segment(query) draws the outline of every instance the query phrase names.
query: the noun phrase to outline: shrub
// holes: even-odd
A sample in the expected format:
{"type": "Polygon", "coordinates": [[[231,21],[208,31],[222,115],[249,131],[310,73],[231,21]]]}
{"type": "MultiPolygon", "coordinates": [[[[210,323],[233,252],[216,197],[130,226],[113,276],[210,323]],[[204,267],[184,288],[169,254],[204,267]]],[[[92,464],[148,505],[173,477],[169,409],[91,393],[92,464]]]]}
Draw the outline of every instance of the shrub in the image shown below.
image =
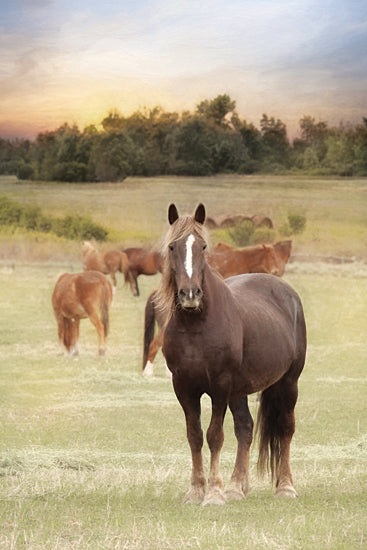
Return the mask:
{"type": "Polygon", "coordinates": [[[252,221],[248,220],[244,220],[244,221],[237,225],[233,228],[228,231],[229,234],[232,240],[235,245],[240,247],[247,246],[252,243],[252,240],[254,232],[254,225],[252,221]]]}
{"type": "Polygon", "coordinates": [[[5,196],[0,196],[0,225],[22,227],[28,230],[36,230],[47,233],[52,232],[61,237],[74,240],[89,240],[94,239],[98,241],[103,241],[107,239],[108,231],[88,218],[80,216],[67,216],[63,218],[50,218],[44,215],[39,207],[30,206],[26,207],[22,206],[5,196]]]}
{"type": "Polygon", "coordinates": [[[279,228],[279,232],[284,236],[289,237],[292,235],[299,234],[303,232],[305,228],[306,224],[306,217],[302,215],[298,214],[290,213],[288,216],[288,221],[279,228]]]}
{"type": "Polygon", "coordinates": [[[252,240],[253,243],[258,244],[264,243],[268,244],[269,243],[273,243],[275,239],[275,231],[272,229],[265,227],[260,227],[256,229],[255,229],[252,240]]]}

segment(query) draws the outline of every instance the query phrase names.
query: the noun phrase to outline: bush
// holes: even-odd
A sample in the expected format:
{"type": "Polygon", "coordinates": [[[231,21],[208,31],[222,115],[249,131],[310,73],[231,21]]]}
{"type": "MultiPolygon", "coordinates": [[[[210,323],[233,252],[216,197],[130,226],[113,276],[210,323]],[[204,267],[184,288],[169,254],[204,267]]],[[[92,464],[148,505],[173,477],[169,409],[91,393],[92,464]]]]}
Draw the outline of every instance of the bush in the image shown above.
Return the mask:
{"type": "Polygon", "coordinates": [[[245,220],[233,228],[228,231],[229,234],[232,240],[235,245],[240,247],[247,246],[252,243],[252,240],[254,232],[254,223],[250,220],[245,220]]]}
{"type": "Polygon", "coordinates": [[[28,230],[36,230],[47,233],[52,232],[61,237],[74,240],[89,240],[94,239],[98,241],[103,241],[107,239],[108,231],[88,218],[79,216],[67,216],[63,218],[50,218],[43,215],[40,207],[24,207],[4,196],[0,196],[0,225],[22,227],[28,230]]]}
{"type": "Polygon", "coordinates": [[[260,227],[256,229],[255,230],[253,235],[252,242],[255,244],[260,244],[264,243],[266,244],[273,243],[275,240],[275,231],[272,229],[265,227],[260,227]]]}
{"type": "Polygon", "coordinates": [[[288,216],[288,221],[279,228],[279,232],[284,236],[289,237],[292,235],[299,234],[303,232],[305,228],[306,224],[306,217],[302,215],[298,214],[294,214],[290,213],[288,216]]]}
{"type": "Polygon", "coordinates": [[[18,179],[23,180],[32,179],[34,176],[34,170],[31,164],[27,163],[22,163],[18,166],[16,174],[18,178],[18,179]]]}

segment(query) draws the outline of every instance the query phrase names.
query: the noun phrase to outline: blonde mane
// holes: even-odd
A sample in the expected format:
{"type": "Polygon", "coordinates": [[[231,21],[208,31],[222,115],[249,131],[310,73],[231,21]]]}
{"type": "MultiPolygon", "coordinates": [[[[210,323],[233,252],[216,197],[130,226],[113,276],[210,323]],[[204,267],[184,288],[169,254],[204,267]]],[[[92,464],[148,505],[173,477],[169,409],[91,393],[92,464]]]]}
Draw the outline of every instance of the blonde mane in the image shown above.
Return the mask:
{"type": "Polygon", "coordinates": [[[192,216],[185,215],[178,218],[169,228],[162,242],[161,251],[164,260],[161,283],[157,291],[155,302],[156,307],[162,311],[166,319],[166,325],[169,320],[175,308],[175,288],[174,279],[169,260],[168,251],[169,244],[181,238],[187,237],[191,234],[194,234],[208,243],[208,233],[204,225],[196,221],[192,216]]]}

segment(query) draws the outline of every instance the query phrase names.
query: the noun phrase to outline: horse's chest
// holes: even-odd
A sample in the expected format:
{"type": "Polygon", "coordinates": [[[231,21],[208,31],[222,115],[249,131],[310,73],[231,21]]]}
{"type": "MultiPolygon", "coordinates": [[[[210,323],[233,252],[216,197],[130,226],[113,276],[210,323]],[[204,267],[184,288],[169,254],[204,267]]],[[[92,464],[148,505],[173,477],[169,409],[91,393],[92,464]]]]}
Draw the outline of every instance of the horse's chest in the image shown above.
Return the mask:
{"type": "Polygon", "coordinates": [[[189,330],[178,327],[168,327],[165,332],[163,350],[169,368],[173,371],[178,369],[192,372],[215,371],[224,367],[228,368],[231,365],[240,364],[242,353],[242,343],[240,340],[236,346],[235,334],[223,330],[223,327],[218,327],[217,331],[208,333],[207,331],[193,328],[189,330]]]}

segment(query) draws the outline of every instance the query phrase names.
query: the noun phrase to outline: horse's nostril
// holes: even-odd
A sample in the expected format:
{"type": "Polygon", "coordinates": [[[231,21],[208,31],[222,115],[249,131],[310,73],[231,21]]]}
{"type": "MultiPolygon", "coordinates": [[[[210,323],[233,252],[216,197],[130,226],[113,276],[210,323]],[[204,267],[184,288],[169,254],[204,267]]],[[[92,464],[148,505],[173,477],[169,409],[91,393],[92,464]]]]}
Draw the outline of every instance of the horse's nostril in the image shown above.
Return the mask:
{"type": "Polygon", "coordinates": [[[198,299],[199,298],[202,296],[202,292],[200,288],[197,288],[195,291],[195,295],[198,299]]]}

